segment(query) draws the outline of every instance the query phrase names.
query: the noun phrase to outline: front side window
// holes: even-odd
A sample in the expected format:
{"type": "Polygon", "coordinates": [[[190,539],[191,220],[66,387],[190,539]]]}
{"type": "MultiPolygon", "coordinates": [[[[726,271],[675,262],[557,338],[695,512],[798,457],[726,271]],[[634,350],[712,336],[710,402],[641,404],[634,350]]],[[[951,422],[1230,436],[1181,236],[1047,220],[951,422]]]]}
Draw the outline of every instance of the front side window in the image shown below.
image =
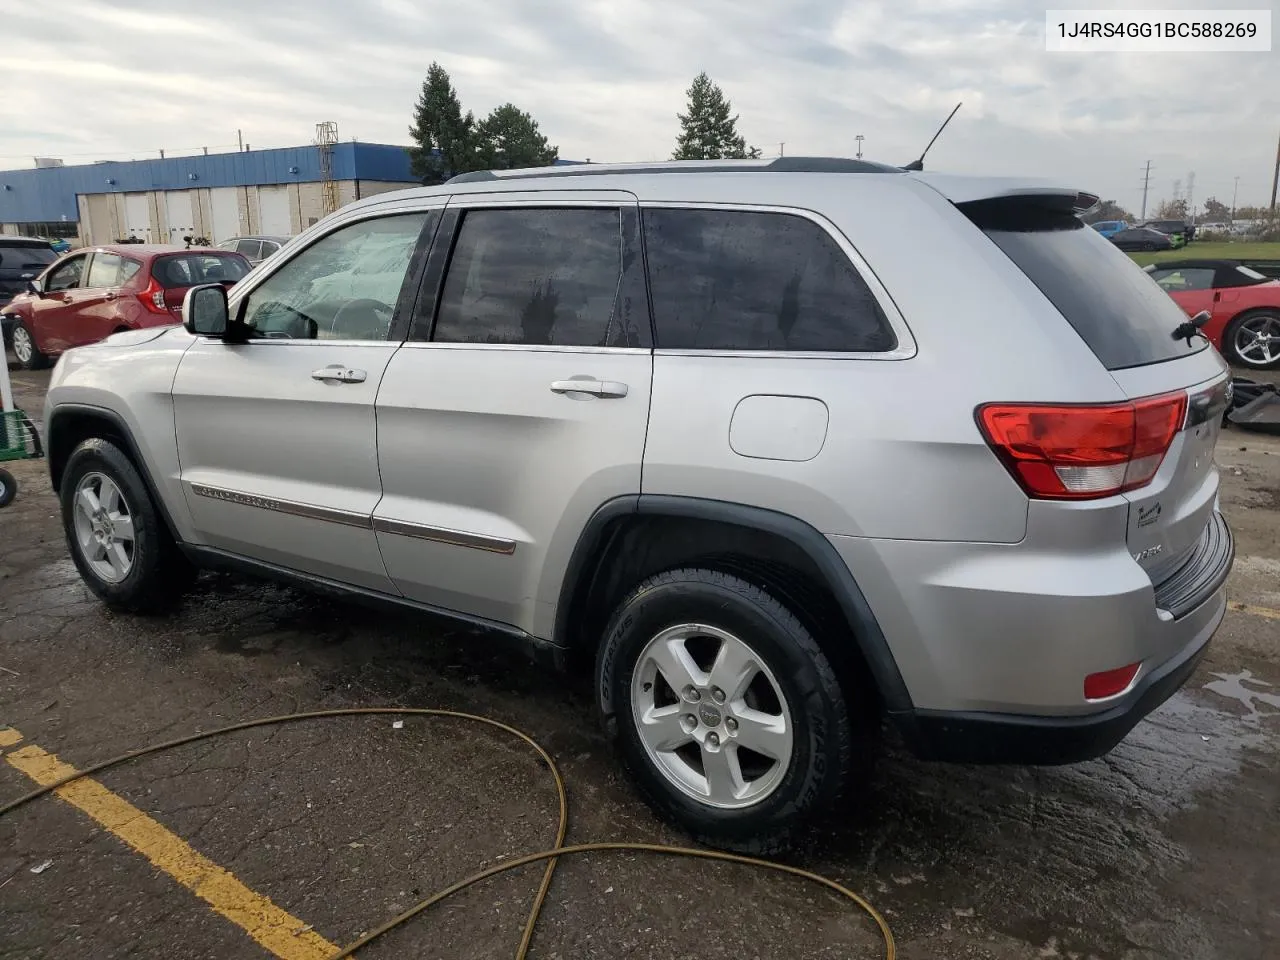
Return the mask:
{"type": "Polygon", "coordinates": [[[428,214],[423,212],[357,222],[329,234],[287,261],[242,301],[240,317],[251,337],[308,339],[381,340],[388,336],[395,306],[408,273],[411,260],[428,214]]]}
{"type": "Polygon", "coordinates": [[[1151,274],[1152,278],[1169,293],[1198,291],[1211,289],[1214,284],[1215,268],[1179,268],[1154,270],[1151,274]]]}
{"type": "Polygon", "coordinates": [[[612,346],[630,343],[620,307],[624,257],[621,210],[615,208],[470,210],[463,219],[445,280],[433,339],[438,342],[575,346],[612,346]]]}
{"type": "Polygon", "coordinates": [[[89,288],[111,288],[117,285],[122,260],[118,255],[107,253],[95,253],[93,257],[85,284],[89,288]]]}
{"type": "Polygon", "coordinates": [[[81,278],[85,265],[86,256],[82,255],[72,258],[54,268],[47,277],[45,284],[45,290],[50,292],[67,290],[79,287],[81,278]]]}
{"type": "Polygon", "coordinates": [[[658,347],[663,348],[754,351],[837,352],[884,352],[895,348],[897,340],[871,290],[842,250],[822,227],[807,218],[785,213],[684,209],[647,209],[643,218],[658,347]]]}

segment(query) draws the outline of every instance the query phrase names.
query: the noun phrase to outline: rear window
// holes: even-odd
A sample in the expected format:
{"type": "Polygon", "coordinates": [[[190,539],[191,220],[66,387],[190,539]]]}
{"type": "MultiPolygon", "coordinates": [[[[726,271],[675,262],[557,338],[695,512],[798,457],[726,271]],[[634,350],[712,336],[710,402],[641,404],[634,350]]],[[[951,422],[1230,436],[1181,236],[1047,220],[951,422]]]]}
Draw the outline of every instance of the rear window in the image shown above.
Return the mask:
{"type": "Polygon", "coordinates": [[[206,283],[239,281],[249,272],[250,266],[240,257],[207,254],[192,254],[164,257],[156,260],[152,271],[157,281],[167,288],[192,286],[206,283]]]}
{"type": "Polygon", "coordinates": [[[0,269],[9,269],[14,270],[42,268],[54,262],[58,256],[49,246],[44,246],[21,244],[6,244],[0,241],[0,269]]]}
{"type": "Polygon", "coordinates": [[[1172,298],[1122,252],[1095,231],[1088,228],[1070,212],[1043,208],[1025,202],[981,201],[961,205],[961,209],[1045,295],[1110,371],[1162,362],[1197,353],[1209,345],[1202,338],[1174,339],[1172,331],[1188,318],[1172,298]]]}

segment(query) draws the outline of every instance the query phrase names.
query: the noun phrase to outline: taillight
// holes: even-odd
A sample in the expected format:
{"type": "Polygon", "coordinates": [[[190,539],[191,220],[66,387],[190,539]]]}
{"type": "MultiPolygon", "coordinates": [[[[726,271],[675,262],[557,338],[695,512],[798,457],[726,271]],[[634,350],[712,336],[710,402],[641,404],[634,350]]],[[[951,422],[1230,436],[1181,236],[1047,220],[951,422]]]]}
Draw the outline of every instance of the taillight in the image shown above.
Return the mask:
{"type": "Polygon", "coordinates": [[[157,314],[170,314],[165,300],[164,289],[153,276],[144,290],[137,294],[137,298],[148,311],[157,314]]]}
{"type": "Polygon", "coordinates": [[[1183,391],[1123,403],[1100,405],[990,404],[979,407],[976,418],[986,440],[1029,496],[1042,499],[1079,500],[1105,497],[1143,486],[1152,480],[1185,419],[1187,398],[1183,391]]]}

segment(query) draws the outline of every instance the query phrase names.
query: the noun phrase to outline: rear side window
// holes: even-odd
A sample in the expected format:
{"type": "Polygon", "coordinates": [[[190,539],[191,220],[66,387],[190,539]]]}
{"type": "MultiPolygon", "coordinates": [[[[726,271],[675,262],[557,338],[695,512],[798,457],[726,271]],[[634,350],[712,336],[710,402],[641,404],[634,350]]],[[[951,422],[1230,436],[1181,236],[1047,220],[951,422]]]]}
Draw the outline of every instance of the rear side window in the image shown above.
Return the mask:
{"type": "Polygon", "coordinates": [[[121,263],[121,257],[108,253],[95,253],[91,262],[88,275],[84,285],[89,288],[110,288],[117,285],[121,263]]]}
{"type": "Polygon", "coordinates": [[[476,210],[467,212],[461,224],[443,288],[433,339],[439,342],[576,346],[627,346],[629,341],[620,306],[624,264],[624,243],[620,208],[541,209],[476,210]]]}
{"type": "Polygon", "coordinates": [[[1171,332],[1187,318],[1176,302],[1123,252],[1067,211],[1052,210],[1024,202],[980,201],[959,206],[1041,291],[1110,371],[1171,360],[1204,350],[1207,344],[1202,338],[1174,339],[1171,332]]]}
{"type": "Polygon", "coordinates": [[[1215,268],[1177,268],[1175,269],[1159,269],[1148,272],[1161,288],[1171,293],[1178,292],[1191,292],[1211,289],[1214,285],[1215,268]]]}
{"type": "Polygon", "coordinates": [[[844,352],[882,352],[894,349],[897,340],[872,292],[833,238],[815,222],[797,215],[744,211],[677,209],[647,209],[643,215],[657,342],[659,348],[751,351],[844,352]]]}
{"type": "Polygon", "coordinates": [[[166,288],[184,287],[207,283],[238,281],[248,273],[250,267],[241,258],[206,254],[194,254],[158,258],[155,262],[152,272],[157,281],[166,288]]]}
{"type": "Polygon", "coordinates": [[[261,253],[262,247],[262,243],[257,240],[244,239],[239,241],[235,247],[236,251],[250,260],[258,259],[261,253]]]}

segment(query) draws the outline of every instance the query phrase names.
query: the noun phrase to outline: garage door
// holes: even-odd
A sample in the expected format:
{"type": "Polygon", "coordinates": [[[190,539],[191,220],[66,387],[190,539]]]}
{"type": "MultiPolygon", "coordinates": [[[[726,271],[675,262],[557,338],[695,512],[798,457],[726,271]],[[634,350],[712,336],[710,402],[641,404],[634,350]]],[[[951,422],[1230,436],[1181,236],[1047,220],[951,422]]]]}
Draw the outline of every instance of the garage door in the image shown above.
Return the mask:
{"type": "Polygon", "coordinates": [[[210,190],[210,207],[212,222],[212,234],[211,241],[218,243],[241,234],[238,199],[239,189],[232,187],[216,188],[210,190]]]}
{"type": "Polygon", "coordinates": [[[85,243],[96,244],[114,243],[120,236],[120,231],[117,223],[115,197],[109,194],[98,194],[85,196],[88,218],[87,229],[85,233],[85,243]]]}
{"type": "Polygon", "coordinates": [[[261,233],[269,235],[290,236],[294,233],[291,222],[289,195],[289,187],[284,185],[271,186],[263,185],[258,188],[261,217],[261,233]]]}
{"type": "Polygon", "coordinates": [[[126,193],[124,197],[126,218],[126,235],[131,238],[136,238],[143,241],[149,242],[153,240],[150,227],[151,220],[147,193],[126,193]]]}
{"type": "Polygon", "coordinates": [[[169,236],[163,240],[169,243],[181,244],[183,236],[194,236],[198,235],[195,217],[198,209],[198,199],[197,192],[193,190],[185,191],[169,191],[161,195],[167,212],[167,221],[169,229],[169,236]]]}

